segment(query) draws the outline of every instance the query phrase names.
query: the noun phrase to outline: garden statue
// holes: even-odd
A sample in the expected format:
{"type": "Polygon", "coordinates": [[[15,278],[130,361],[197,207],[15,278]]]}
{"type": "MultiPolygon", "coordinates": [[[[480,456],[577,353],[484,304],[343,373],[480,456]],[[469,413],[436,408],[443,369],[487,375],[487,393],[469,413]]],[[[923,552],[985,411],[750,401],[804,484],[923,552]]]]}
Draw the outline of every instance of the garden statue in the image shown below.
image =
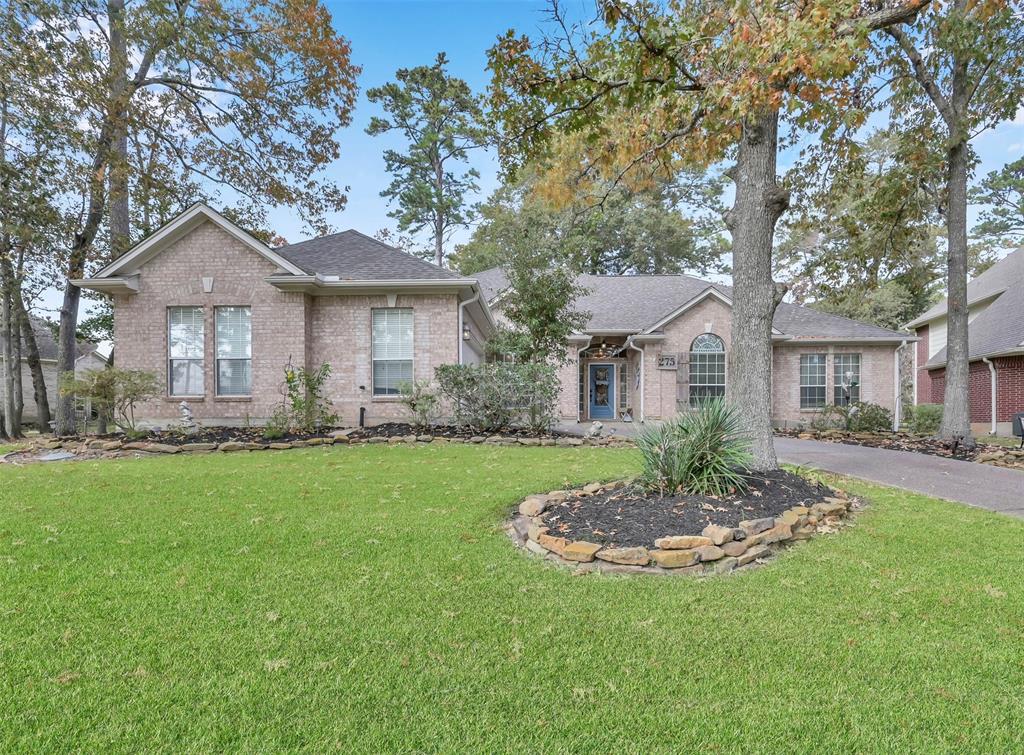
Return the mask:
{"type": "Polygon", "coordinates": [[[180,421],[180,429],[187,434],[192,434],[199,428],[193,417],[192,411],[187,401],[182,400],[179,405],[180,421]]]}

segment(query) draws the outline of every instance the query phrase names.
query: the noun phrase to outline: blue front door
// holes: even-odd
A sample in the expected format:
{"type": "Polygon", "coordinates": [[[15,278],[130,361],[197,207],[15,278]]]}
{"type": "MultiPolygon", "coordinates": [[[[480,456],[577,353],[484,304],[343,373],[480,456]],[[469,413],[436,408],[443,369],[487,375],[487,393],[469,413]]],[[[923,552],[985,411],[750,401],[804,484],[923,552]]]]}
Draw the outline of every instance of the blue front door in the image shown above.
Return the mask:
{"type": "Polygon", "coordinates": [[[590,364],[589,368],[590,400],[590,419],[613,419],[615,415],[615,402],[614,398],[615,384],[615,369],[613,365],[605,364],[590,364]]]}

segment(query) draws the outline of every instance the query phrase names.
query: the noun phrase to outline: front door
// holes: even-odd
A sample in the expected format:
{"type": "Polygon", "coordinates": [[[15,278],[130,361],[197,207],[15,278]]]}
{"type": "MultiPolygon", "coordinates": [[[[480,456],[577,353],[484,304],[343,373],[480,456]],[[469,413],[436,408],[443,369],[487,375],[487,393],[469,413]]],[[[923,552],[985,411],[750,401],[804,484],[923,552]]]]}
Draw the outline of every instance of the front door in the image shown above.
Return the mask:
{"type": "Polygon", "coordinates": [[[615,415],[615,402],[614,398],[615,382],[615,370],[614,365],[606,364],[590,364],[589,369],[590,397],[589,415],[591,419],[613,419],[615,415]]]}

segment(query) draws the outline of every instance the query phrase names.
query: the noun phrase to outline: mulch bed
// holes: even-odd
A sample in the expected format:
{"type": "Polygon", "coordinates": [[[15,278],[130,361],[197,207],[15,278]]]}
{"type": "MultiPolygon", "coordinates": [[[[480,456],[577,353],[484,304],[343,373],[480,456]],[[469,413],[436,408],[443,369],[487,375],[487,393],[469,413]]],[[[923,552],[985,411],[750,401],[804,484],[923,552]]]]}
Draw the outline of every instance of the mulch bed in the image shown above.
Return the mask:
{"type": "MultiPolygon", "coordinates": [[[[250,427],[202,426],[189,434],[171,431],[151,431],[145,435],[134,439],[140,442],[151,442],[177,446],[196,443],[211,443],[240,442],[265,443],[269,441],[264,435],[264,428],[257,426],[250,427]]],[[[347,434],[350,439],[367,439],[375,437],[403,437],[426,434],[436,437],[468,439],[484,433],[452,426],[436,425],[425,428],[406,423],[393,422],[362,428],[354,428],[347,434]]],[[[335,428],[327,428],[312,434],[286,433],[282,436],[273,438],[274,442],[286,442],[328,437],[335,428]]],[[[542,436],[523,428],[513,428],[496,434],[506,438],[535,437],[568,437],[566,433],[553,432],[542,436]]],[[[123,434],[90,435],[90,439],[123,440],[123,434]]]]}
{"type": "Polygon", "coordinates": [[[544,522],[551,530],[551,534],[571,540],[580,540],[618,547],[644,546],[651,547],[655,539],[671,535],[698,535],[710,524],[735,528],[740,521],[779,516],[788,509],[800,505],[810,506],[834,494],[829,488],[783,470],[762,473],[752,473],[747,491],[720,499],[707,496],[652,496],[636,485],[583,497],[576,497],[550,506],[544,516],[544,522]]]}
{"type": "Polygon", "coordinates": [[[980,454],[1007,451],[1006,447],[989,444],[977,444],[973,450],[928,436],[915,435],[901,432],[893,433],[859,433],[834,430],[817,431],[792,429],[794,430],[776,430],[777,435],[845,444],[866,446],[901,451],[906,451],[967,461],[975,461],[980,454]]]}

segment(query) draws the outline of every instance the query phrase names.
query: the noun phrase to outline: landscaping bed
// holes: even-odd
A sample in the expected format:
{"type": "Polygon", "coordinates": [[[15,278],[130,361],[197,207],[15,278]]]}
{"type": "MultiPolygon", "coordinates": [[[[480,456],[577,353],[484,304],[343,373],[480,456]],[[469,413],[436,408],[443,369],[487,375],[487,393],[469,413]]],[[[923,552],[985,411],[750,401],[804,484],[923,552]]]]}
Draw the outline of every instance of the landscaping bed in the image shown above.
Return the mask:
{"type": "Polygon", "coordinates": [[[802,429],[776,430],[776,435],[852,445],[859,445],[901,451],[905,451],[1012,468],[1024,469],[1024,449],[992,444],[978,443],[974,449],[966,449],[960,445],[940,440],[929,435],[921,435],[904,432],[854,432],[832,429],[824,430],[802,429]]]}
{"type": "Polygon", "coordinates": [[[569,447],[618,445],[630,443],[630,439],[620,436],[583,438],[560,433],[537,435],[521,429],[513,429],[495,434],[481,435],[455,426],[435,426],[420,428],[404,423],[388,423],[381,425],[362,428],[342,428],[311,434],[288,433],[272,440],[265,438],[261,428],[202,427],[193,432],[154,431],[133,440],[119,434],[65,437],[56,438],[43,436],[28,442],[14,451],[0,456],[0,461],[20,463],[25,462],[78,459],[114,458],[135,455],[279,450],[340,444],[471,444],[569,447]]]}
{"type": "Polygon", "coordinates": [[[523,501],[511,523],[510,533],[522,548],[578,569],[618,572],[723,573],[762,561],[790,542],[805,540],[819,532],[834,532],[860,503],[849,500],[845,494],[781,469],[763,473],[750,473],[746,492],[722,496],[652,494],[632,481],[592,483],[580,489],[532,495],[523,501]]]}

